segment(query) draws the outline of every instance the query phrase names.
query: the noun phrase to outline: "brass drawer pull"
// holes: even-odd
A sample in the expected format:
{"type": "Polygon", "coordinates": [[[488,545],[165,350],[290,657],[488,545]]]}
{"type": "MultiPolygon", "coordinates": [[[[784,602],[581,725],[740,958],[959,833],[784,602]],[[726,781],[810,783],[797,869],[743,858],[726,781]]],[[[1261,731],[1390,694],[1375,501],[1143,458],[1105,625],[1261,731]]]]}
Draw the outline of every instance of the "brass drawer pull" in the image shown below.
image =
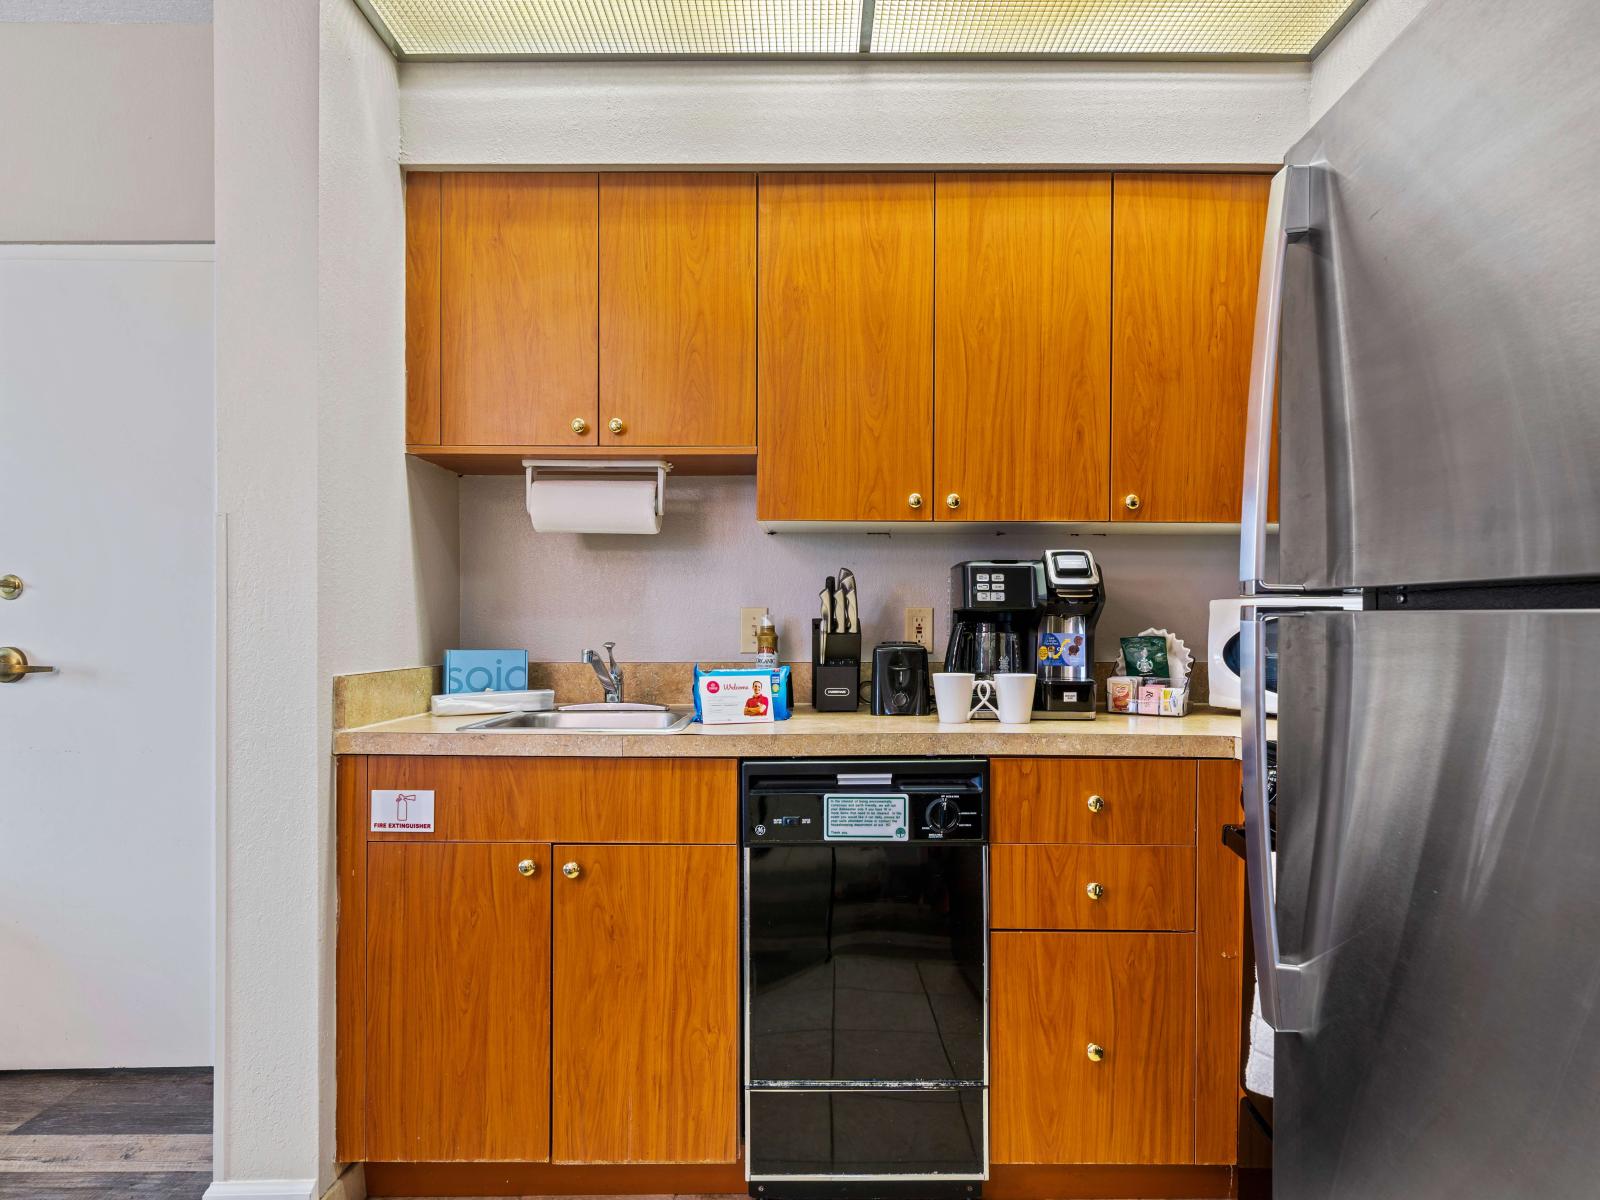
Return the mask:
{"type": "Polygon", "coordinates": [[[1095,794],[1088,797],[1086,803],[1088,810],[1092,813],[1100,813],[1105,809],[1106,805],[1104,798],[1099,795],[1095,794]]]}
{"type": "Polygon", "coordinates": [[[568,880],[575,880],[579,878],[581,874],[581,867],[576,861],[569,861],[562,866],[562,873],[568,880]]]}
{"type": "Polygon", "coordinates": [[[531,859],[524,859],[518,862],[517,867],[519,874],[526,878],[534,877],[537,873],[537,863],[531,859]]]}
{"type": "Polygon", "coordinates": [[[1106,1052],[1104,1048],[1098,1044],[1090,1042],[1086,1048],[1086,1053],[1089,1060],[1098,1063],[1103,1061],[1106,1052]]]}
{"type": "Polygon", "coordinates": [[[1098,901],[1102,899],[1105,893],[1105,889],[1103,885],[1098,882],[1090,882],[1085,889],[1087,897],[1094,901],[1098,901]]]}

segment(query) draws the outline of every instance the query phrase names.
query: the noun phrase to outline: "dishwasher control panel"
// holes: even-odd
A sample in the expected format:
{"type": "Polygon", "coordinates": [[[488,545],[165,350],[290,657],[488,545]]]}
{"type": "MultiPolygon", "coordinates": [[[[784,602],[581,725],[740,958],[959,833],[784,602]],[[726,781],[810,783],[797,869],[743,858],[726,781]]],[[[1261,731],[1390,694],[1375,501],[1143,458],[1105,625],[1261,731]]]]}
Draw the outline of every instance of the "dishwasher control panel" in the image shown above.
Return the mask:
{"type": "Polygon", "coordinates": [[[741,841],[748,846],[795,844],[887,844],[921,842],[985,842],[987,835],[987,761],[930,759],[885,762],[881,760],[815,762],[804,760],[744,763],[741,772],[741,841]]]}

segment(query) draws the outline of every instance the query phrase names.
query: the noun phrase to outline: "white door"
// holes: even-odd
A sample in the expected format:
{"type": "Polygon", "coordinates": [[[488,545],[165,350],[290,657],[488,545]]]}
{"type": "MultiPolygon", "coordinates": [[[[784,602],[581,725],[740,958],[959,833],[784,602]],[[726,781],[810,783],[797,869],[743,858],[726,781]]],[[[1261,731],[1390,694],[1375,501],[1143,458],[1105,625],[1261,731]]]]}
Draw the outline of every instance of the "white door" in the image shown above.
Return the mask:
{"type": "Polygon", "coordinates": [[[209,1065],[211,1052],[214,775],[214,455],[212,249],[208,246],[0,247],[0,574],[20,577],[21,595],[0,601],[0,643],[55,669],[0,686],[0,1068],[209,1065]]]}

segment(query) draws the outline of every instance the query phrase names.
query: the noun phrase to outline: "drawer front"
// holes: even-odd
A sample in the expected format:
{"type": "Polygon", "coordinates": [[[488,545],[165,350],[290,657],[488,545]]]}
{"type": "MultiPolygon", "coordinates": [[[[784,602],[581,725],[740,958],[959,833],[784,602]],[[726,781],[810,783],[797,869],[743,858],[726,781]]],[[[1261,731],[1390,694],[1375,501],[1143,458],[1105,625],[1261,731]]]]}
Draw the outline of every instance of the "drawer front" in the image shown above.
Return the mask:
{"type": "Polygon", "coordinates": [[[1192,935],[1168,933],[1097,933],[1016,932],[995,934],[992,939],[992,1058],[991,1143],[994,1163],[1174,1164],[1194,1162],[1194,944],[1192,935]]]}
{"type": "Polygon", "coordinates": [[[737,767],[733,759],[642,759],[416,756],[372,756],[368,761],[368,789],[433,790],[435,833],[369,833],[369,840],[522,841],[625,843],[735,844],[738,830],[737,767]]]}
{"type": "Polygon", "coordinates": [[[1176,845],[1193,845],[1195,832],[1196,763],[1186,759],[1014,759],[994,759],[991,770],[991,835],[993,842],[1176,845]]]}
{"type": "Polygon", "coordinates": [[[1194,851],[1184,847],[1036,845],[995,845],[991,850],[991,927],[997,929],[1127,930],[1190,930],[1194,928],[1195,892],[1194,851]]]}

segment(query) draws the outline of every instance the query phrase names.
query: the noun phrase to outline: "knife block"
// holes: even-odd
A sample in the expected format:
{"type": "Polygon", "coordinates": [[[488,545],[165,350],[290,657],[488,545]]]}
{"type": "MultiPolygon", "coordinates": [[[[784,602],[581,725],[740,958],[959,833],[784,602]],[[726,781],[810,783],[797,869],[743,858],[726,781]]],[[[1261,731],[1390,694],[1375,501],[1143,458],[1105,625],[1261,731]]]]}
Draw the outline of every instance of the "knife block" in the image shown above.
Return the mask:
{"type": "Polygon", "coordinates": [[[853,712],[858,708],[860,699],[861,633],[826,633],[826,651],[824,655],[822,620],[815,617],[812,621],[812,705],[815,710],[827,712],[853,712]]]}

